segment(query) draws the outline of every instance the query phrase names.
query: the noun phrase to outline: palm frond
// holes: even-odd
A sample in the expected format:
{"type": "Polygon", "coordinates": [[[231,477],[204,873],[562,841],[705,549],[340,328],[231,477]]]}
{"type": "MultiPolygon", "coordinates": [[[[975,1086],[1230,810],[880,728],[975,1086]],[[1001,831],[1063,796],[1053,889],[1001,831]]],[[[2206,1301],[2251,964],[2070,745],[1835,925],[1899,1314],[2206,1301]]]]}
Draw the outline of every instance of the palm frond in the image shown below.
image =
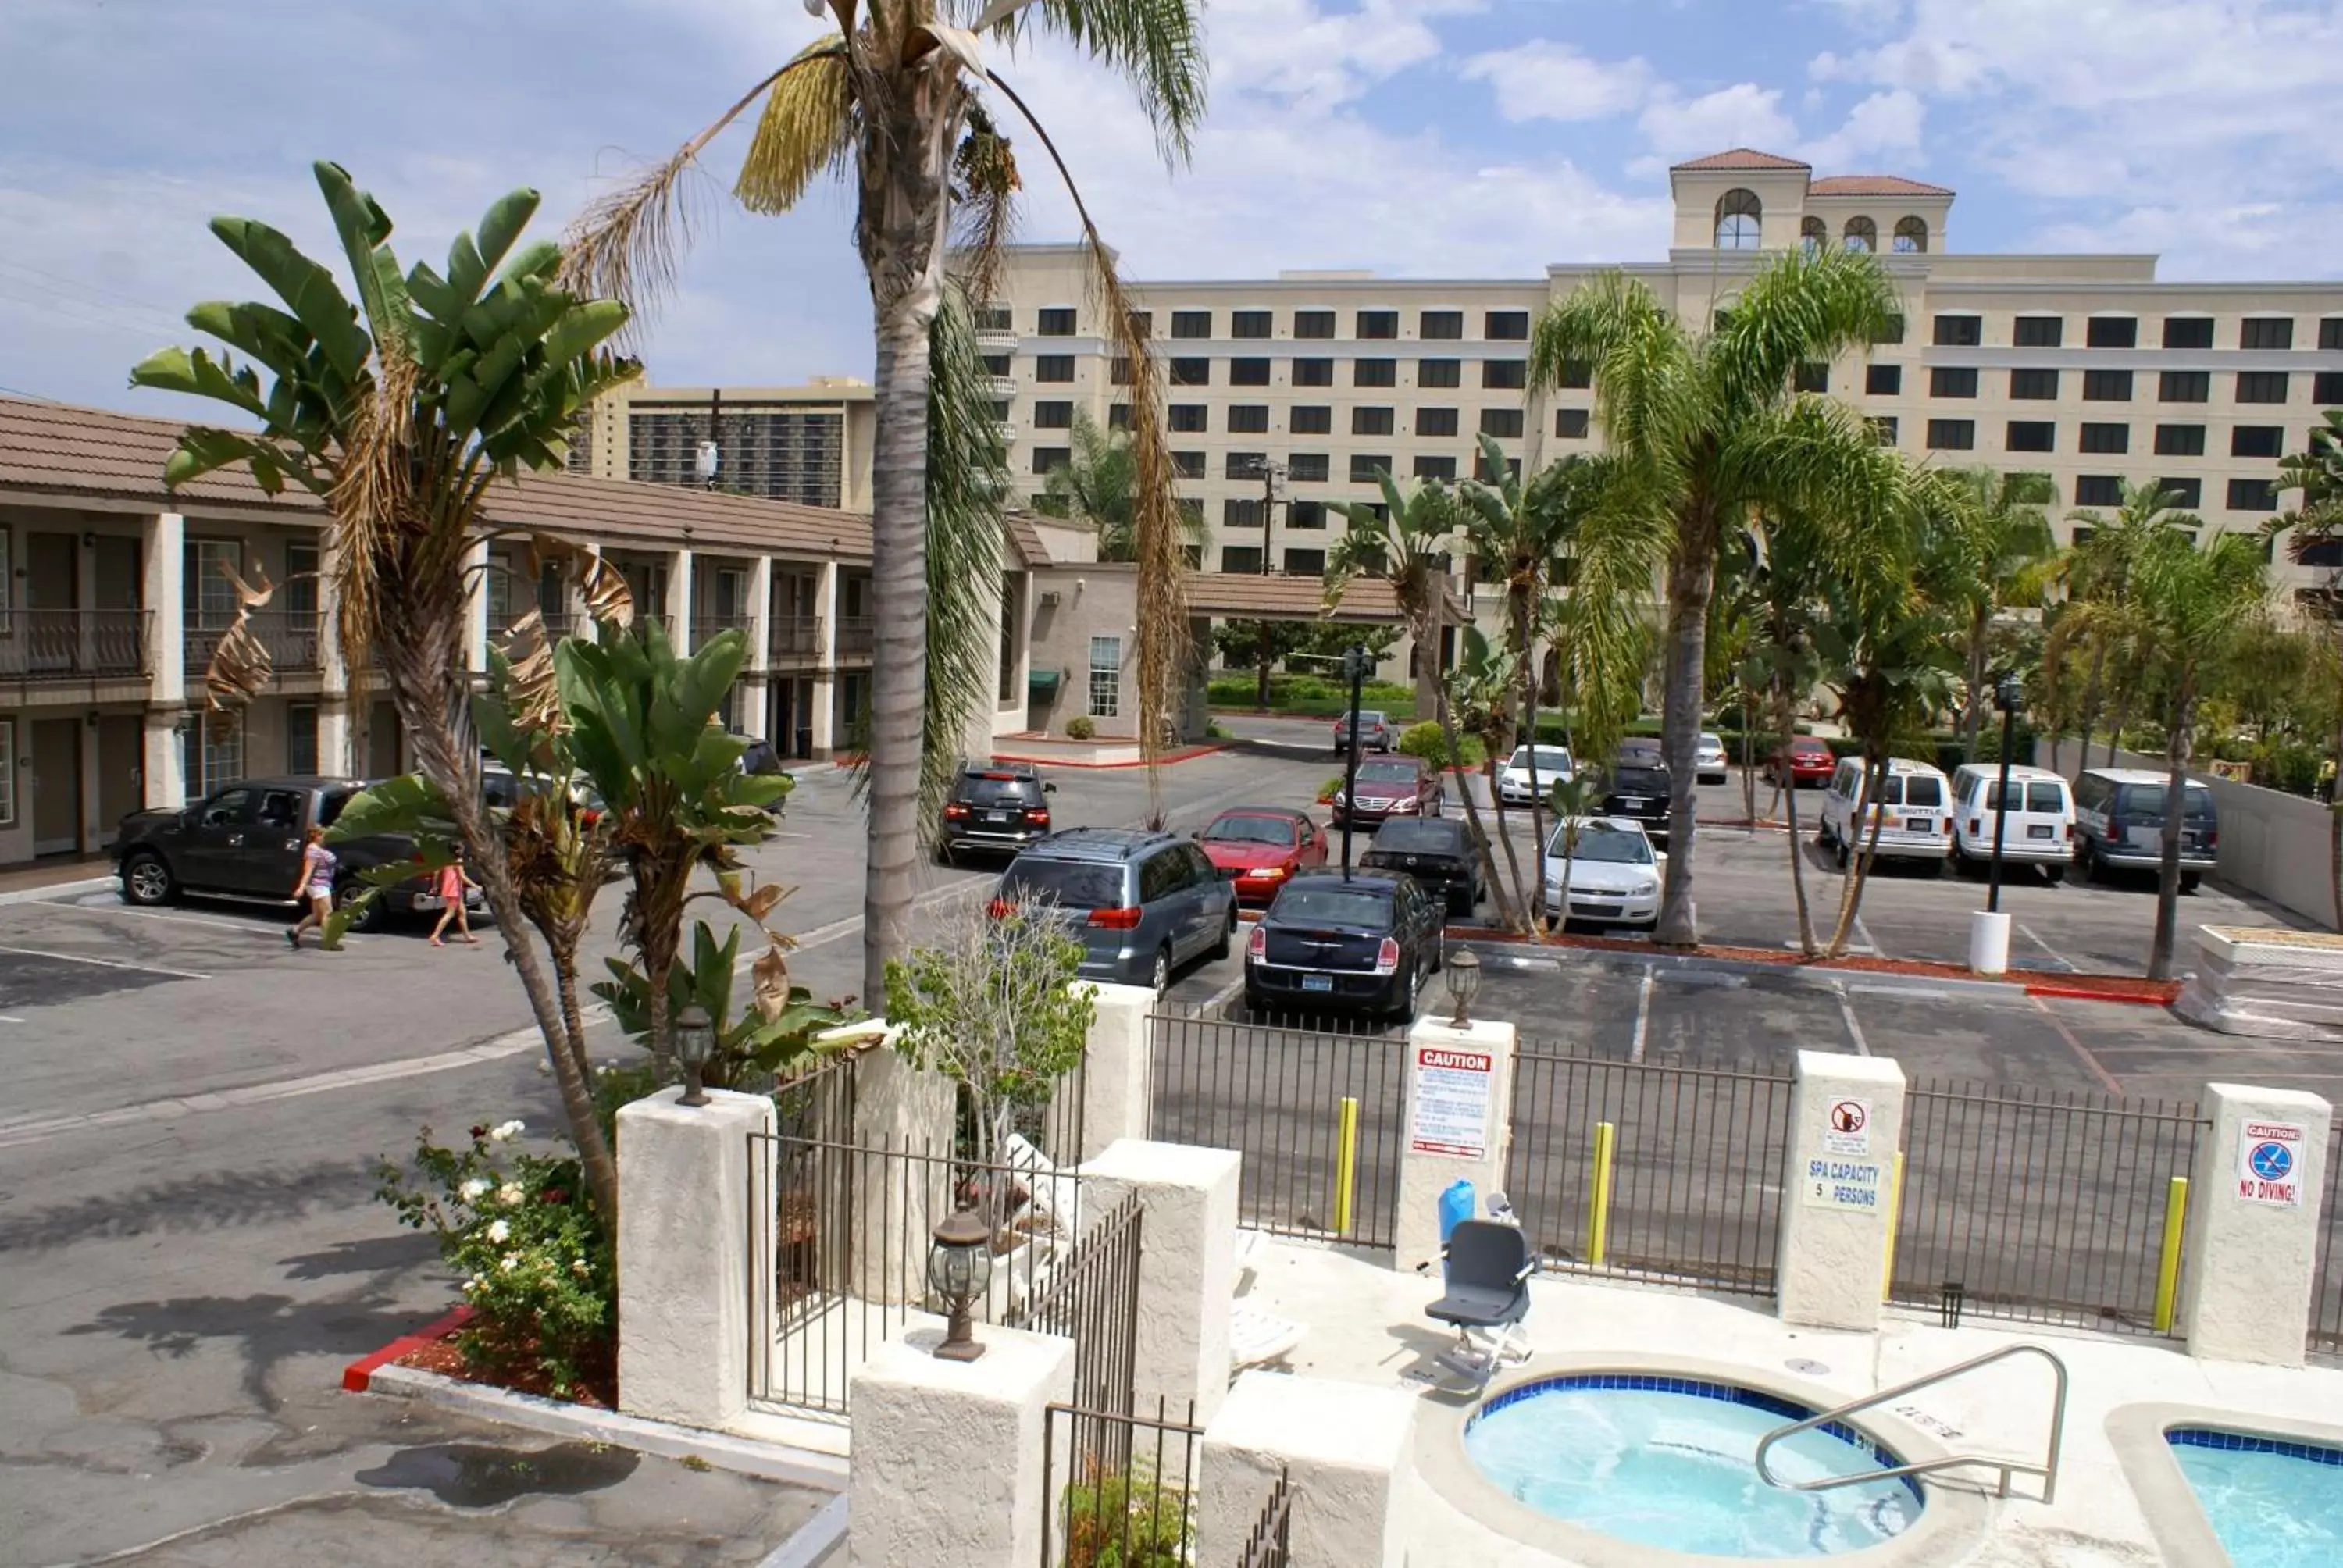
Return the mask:
{"type": "Polygon", "coordinates": [[[1001,134],[982,104],[970,99],[966,111],[967,127],[954,156],[955,199],[951,242],[952,266],[973,301],[988,301],[999,293],[1001,263],[1013,231],[1021,181],[1009,138],[1001,134]]]}
{"type": "Polygon", "coordinates": [[[976,27],[1014,40],[1027,30],[1058,35],[1123,75],[1132,87],[1156,135],[1159,150],[1168,166],[1184,163],[1190,155],[1192,136],[1204,113],[1208,68],[1202,33],[1202,6],[1194,0],[991,0],[977,19],[976,27]]]}
{"type": "Polygon", "coordinates": [[[1876,258],[1866,252],[1825,247],[1812,254],[1795,249],[1772,260],[1746,285],[1712,340],[1706,360],[1718,381],[1719,401],[1728,408],[1757,407],[1784,398],[1800,365],[1830,360],[1842,350],[1876,338],[1889,328],[1898,314],[1896,291],[1876,258]]]}
{"type": "Polygon", "coordinates": [[[858,126],[843,38],[833,35],[809,45],[770,85],[752,140],[734,183],[733,194],[748,210],[770,214],[792,209],[816,177],[826,173],[842,176],[852,165],[858,126]]]}

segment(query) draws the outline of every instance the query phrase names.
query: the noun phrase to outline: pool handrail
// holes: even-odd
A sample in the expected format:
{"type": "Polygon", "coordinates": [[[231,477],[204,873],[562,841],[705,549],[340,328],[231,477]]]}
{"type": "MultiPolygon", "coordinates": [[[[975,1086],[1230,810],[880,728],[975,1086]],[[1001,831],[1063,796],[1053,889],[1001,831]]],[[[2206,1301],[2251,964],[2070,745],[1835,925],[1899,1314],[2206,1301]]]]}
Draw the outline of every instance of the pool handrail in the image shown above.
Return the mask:
{"type": "Polygon", "coordinates": [[[2012,1475],[2022,1473],[2043,1478],[2042,1503],[2054,1502],[2061,1451],[2069,1379],[2064,1361],[2047,1348],[2031,1342],[2006,1346],[1772,1430],[1759,1440],[1754,1459],[1761,1478],[1769,1485],[1801,1492],[1815,1492],[1863,1483],[1922,1475],[1955,1468],[1983,1466],[2000,1471],[1999,1496],[2008,1498],[2012,1475]],[[1766,1463],[1768,1450],[1777,1442],[1996,1362],[2028,1353],[2039,1356],[2050,1363],[2055,1374],[2055,1393],[2046,1452],[2041,1464],[2000,1456],[1960,1454],[1842,1476],[1828,1476],[1807,1482],[1786,1482],[1773,1476],[1766,1463]]]}

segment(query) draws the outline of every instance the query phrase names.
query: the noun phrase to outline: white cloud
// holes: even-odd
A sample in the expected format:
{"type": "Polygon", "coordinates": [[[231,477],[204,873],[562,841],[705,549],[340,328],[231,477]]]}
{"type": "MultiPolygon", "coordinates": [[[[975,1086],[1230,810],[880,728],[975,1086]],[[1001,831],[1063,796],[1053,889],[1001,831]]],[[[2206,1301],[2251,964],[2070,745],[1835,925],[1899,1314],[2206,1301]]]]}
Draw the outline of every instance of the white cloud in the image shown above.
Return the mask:
{"type": "Polygon", "coordinates": [[[1797,142],[1796,126],[1781,109],[1782,92],[1744,82],[1687,100],[1665,92],[1643,111],[1638,122],[1658,159],[1664,163],[1738,147],[1777,152],[1797,142]]]}
{"type": "Polygon", "coordinates": [[[1324,108],[1355,100],[1378,82],[1440,55],[1443,44],[1428,22],[1437,16],[1470,14],[1483,9],[1483,0],[1363,0],[1356,10],[1332,11],[1313,0],[1244,0],[1243,4],[1210,6],[1204,25],[1216,98],[1232,91],[1265,93],[1296,107],[1324,108]]]}
{"type": "Polygon", "coordinates": [[[1909,173],[1907,168],[1865,168],[1864,163],[1900,158],[1908,161],[1919,154],[1926,108],[1917,95],[1902,89],[1875,93],[1856,105],[1838,131],[1804,145],[1799,155],[1823,173],[1881,172],[1909,173]]]}
{"type": "Polygon", "coordinates": [[[1475,55],[1465,62],[1462,72],[1465,78],[1491,82],[1500,114],[1515,124],[1531,120],[1581,121],[1604,118],[1641,107],[1654,88],[1654,72],[1641,55],[1613,63],[1595,61],[1567,44],[1538,39],[1514,48],[1475,55]]]}

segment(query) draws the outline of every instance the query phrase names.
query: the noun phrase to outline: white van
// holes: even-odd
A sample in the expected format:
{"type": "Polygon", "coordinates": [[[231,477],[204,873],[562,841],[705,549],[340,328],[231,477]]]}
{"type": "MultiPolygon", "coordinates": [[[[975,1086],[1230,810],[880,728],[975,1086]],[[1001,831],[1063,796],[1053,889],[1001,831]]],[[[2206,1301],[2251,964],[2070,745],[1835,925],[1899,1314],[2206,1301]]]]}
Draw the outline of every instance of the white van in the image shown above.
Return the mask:
{"type": "MultiPolygon", "coordinates": [[[[2039,865],[2053,884],[2062,880],[2073,857],[2074,797],[2066,780],[2054,771],[2029,766],[2009,769],[2011,808],[2002,829],[2004,865],[2039,865]]],[[[1999,764],[1976,762],[1961,765],[1953,775],[1954,819],[1953,854],[1956,867],[1966,871],[1988,865],[1993,853],[1996,817],[2000,816],[1999,764]]]]}
{"type": "MultiPolygon", "coordinates": [[[[1946,776],[1932,765],[1904,759],[1889,759],[1877,810],[1882,817],[1876,851],[1879,857],[1943,861],[1950,851],[1952,826],[1951,790],[1946,776]]],[[[1817,840],[1833,850],[1842,869],[1870,842],[1870,816],[1862,809],[1866,770],[1861,758],[1840,758],[1823,800],[1817,840]]]]}

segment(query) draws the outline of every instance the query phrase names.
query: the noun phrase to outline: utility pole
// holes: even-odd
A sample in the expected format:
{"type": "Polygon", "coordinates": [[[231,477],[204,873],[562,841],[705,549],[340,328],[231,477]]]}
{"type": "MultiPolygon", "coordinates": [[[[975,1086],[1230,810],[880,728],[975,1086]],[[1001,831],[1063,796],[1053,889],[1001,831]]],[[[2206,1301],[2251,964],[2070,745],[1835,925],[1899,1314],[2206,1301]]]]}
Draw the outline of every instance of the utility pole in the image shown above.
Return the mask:
{"type": "Polygon", "coordinates": [[[1260,575],[1268,576],[1272,574],[1272,551],[1277,481],[1286,473],[1286,467],[1265,457],[1257,459],[1254,466],[1263,484],[1263,508],[1262,516],[1262,538],[1260,558],[1260,575]]]}
{"type": "Polygon", "coordinates": [[[1350,879],[1353,864],[1353,825],[1361,742],[1359,715],[1363,674],[1370,660],[1363,645],[1353,644],[1343,654],[1344,671],[1348,679],[1350,699],[1344,781],[1342,795],[1343,811],[1342,868],[1344,880],[1350,879]]]}

